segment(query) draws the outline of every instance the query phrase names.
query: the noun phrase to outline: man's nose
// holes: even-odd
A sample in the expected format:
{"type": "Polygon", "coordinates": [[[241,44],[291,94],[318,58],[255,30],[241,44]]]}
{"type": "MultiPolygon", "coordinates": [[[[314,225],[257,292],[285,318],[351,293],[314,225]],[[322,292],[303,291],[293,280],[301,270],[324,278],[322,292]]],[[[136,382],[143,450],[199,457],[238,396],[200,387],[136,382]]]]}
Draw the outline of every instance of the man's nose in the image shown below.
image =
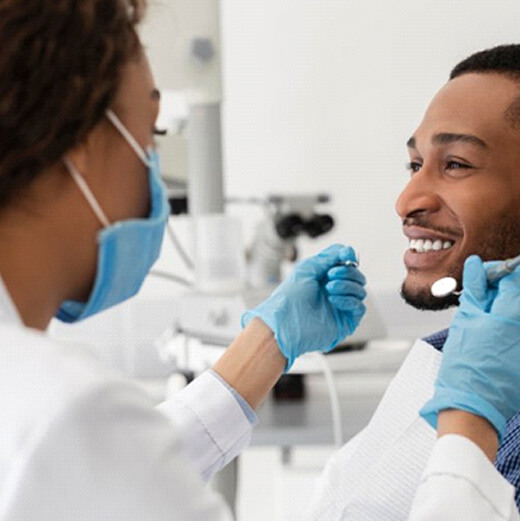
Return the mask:
{"type": "Polygon", "coordinates": [[[437,212],[441,206],[441,199],[437,191],[434,179],[425,171],[422,170],[414,174],[398,198],[395,207],[398,214],[402,220],[412,215],[420,213],[425,214],[429,214],[437,212]]]}

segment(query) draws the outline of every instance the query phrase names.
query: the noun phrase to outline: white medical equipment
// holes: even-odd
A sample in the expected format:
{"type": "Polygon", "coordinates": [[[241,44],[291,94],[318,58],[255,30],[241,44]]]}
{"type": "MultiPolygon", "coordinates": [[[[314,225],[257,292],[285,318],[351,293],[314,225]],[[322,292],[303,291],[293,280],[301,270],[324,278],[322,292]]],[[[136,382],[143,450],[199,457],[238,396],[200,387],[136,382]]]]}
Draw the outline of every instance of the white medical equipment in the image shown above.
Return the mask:
{"type": "MultiPolygon", "coordinates": [[[[293,196],[272,195],[266,201],[266,218],[258,225],[247,259],[247,278],[242,288],[238,290],[203,291],[196,281],[196,289],[183,294],[176,326],[179,332],[212,345],[227,346],[242,331],[240,320],[244,311],[254,307],[267,298],[282,280],[282,269],[285,261],[294,261],[297,257],[296,240],[302,235],[316,237],[328,232],[334,224],[332,218],[328,214],[317,211],[317,206],[328,201],[328,197],[323,195],[293,196]]],[[[359,347],[376,338],[386,337],[386,329],[381,315],[368,297],[367,302],[367,313],[356,332],[348,338],[348,345],[359,347]]],[[[228,257],[227,252],[215,250],[215,256],[224,259],[228,257]]],[[[211,287],[205,280],[204,287],[211,287]]]]}
{"type": "Polygon", "coordinates": [[[221,120],[221,108],[222,98],[220,57],[220,4],[218,0],[175,0],[155,4],[149,10],[140,31],[140,35],[146,49],[158,85],[163,93],[162,104],[157,126],[174,132],[157,139],[162,159],[163,170],[168,181],[177,180],[172,186],[172,191],[186,190],[186,182],[178,183],[179,178],[190,177],[187,187],[190,215],[222,213],[224,208],[222,165],[221,120]],[[178,135],[185,130],[185,137],[178,135]]]}
{"type": "Polygon", "coordinates": [[[333,228],[334,222],[332,216],[319,210],[318,207],[329,202],[330,198],[325,194],[293,195],[285,195],[273,194],[264,199],[244,200],[234,199],[229,202],[242,202],[258,204],[263,206],[265,210],[265,216],[256,227],[255,234],[251,247],[248,252],[248,287],[259,289],[276,286],[282,281],[282,265],[284,260],[293,261],[298,257],[296,245],[297,239],[302,236],[315,238],[325,234],[333,228]]]}
{"type": "MultiPolygon", "coordinates": [[[[158,127],[174,131],[174,135],[157,137],[167,181],[187,174],[188,209],[205,247],[193,247],[196,254],[193,260],[184,250],[172,229],[168,228],[168,234],[188,269],[194,273],[194,281],[155,270],[154,274],[191,287],[182,298],[177,325],[179,331],[206,342],[219,345],[228,345],[241,330],[240,318],[244,310],[262,302],[281,281],[284,262],[297,260],[296,241],[300,235],[317,237],[329,231],[334,225],[333,217],[315,207],[329,201],[328,196],[320,194],[298,195],[272,195],[264,199],[257,199],[266,209],[266,216],[257,227],[255,237],[247,255],[247,264],[241,285],[240,265],[236,255],[227,255],[228,244],[240,244],[234,231],[228,238],[218,221],[224,221],[225,201],[223,191],[223,177],[220,110],[222,101],[220,35],[220,0],[172,0],[157,5],[150,9],[141,33],[159,87],[163,93],[158,127]],[[213,260],[208,254],[208,229],[214,225],[222,234],[222,243],[213,248],[213,260]],[[231,278],[226,271],[231,265],[236,266],[237,277],[229,284],[223,283],[231,278]],[[179,140],[184,142],[186,165],[178,165],[178,159],[183,156],[179,140]],[[216,280],[210,280],[213,272],[216,280]]],[[[367,315],[351,341],[358,344],[387,335],[382,319],[369,300],[367,315]]]]}
{"type": "MultiPolygon", "coordinates": [[[[431,290],[432,295],[439,298],[445,297],[451,294],[460,295],[462,291],[456,291],[457,285],[457,281],[452,277],[445,277],[438,280],[432,285],[431,290]]],[[[520,265],[520,254],[519,256],[512,258],[506,260],[496,266],[492,267],[487,273],[487,278],[489,282],[493,282],[499,279],[505,275],[511,272],[520,265]]]]}

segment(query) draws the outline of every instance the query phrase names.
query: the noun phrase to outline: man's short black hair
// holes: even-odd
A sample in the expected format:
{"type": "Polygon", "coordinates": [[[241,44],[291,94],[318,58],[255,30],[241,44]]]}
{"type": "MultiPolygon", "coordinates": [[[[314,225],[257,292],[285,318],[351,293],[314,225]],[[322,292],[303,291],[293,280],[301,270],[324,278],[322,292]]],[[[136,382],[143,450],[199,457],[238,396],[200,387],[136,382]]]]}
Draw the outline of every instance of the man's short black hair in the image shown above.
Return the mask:
{"type": "Polygon", "coordinates": [[[520,44],[512,44],[508,45],[503,45],[478,52],[468,57],[455,66],[451,72],[450,79],[453,79],[465,73],[499,73],[507,75],[515,79],[520,80],[520,44]]]}
{"type": "MultiPolygon", "coordinates": [[[[450,74],[450,80],[468,73],[496,73],[504,75],[520,83],[520,44],[510,44],[496,47],[478,52],[470,56],[459,63],[453,68],[450,74]]],[[[505,117],[516,129],[520,129],[520,94],[506,110],[505,117]]]]}

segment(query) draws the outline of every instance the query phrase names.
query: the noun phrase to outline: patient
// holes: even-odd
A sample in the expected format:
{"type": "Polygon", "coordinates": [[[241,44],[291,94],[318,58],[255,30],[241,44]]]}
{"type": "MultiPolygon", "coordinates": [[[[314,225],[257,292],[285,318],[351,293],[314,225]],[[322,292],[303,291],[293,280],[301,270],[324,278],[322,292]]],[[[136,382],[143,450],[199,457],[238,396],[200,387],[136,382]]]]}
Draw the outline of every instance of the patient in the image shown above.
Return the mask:
{"type": "MultiPolygon", "coordinates": [[[[431,296],[431,283],[447,275],[454,277],[461,283],[464,260],[475,253],[485,260],[505,259],[520,254],[520,44],[499,47],[472,55],[454,68],[447,83],[435,96],[419,126],[408,141],[410,180],[397,201],[396,208],[410,243],[404,258],[407,274],[402,286],[402,296],[408,304],[423,310],[439,310],[458,304],[458,297],[452,295],[441,299],[431,296]]],[[[369,425],[331,458],[320,481],[313,511],[313,519],[374,521],[406,519],[421,477],[436,439],[436,432],[419,415],[419,411],[432,394],[447,334],[447,329],[417,342],[390,386],[369,425]]],[[[496,468],[516,489],[516,501],[520,507],[520,414],[516,414],[509,422],[495,461],[496,468]]]]}

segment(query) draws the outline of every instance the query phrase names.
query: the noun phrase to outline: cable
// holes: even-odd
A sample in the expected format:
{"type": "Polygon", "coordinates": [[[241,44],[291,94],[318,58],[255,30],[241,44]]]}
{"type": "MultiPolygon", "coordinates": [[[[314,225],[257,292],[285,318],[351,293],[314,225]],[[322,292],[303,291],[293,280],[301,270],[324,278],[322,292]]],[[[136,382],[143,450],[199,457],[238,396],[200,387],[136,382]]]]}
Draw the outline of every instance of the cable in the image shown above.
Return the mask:
{"type": "Polygon", "coordinates": [[[168,235],[173,245],[176,249],[188,269],[194,270],[194,264],[193,262],[182,246],[175,233],[170,223],[168,221],[167,228],[168,235]]]}
{"type": "Polygon", "coordinates": [[[158,270],[151,270],[150,275],[160,278],[163,278],[170,281],[189,287],[193,287],[195,285],[188,280],[176,275],[168,273],[158,270]]]}
{"type": "Polygon", "coordinates": [[[316,352],[311,354],[316,358],[316,361],[321,365],[325,378],[329,393],[331,406],[332,420],[334,442],[337,448],[341,447],[343,443],[343,433],[342,428],[341,413],[338,394],[332,371],[328,363],[325,355],[321,353],[316,352]]]}

